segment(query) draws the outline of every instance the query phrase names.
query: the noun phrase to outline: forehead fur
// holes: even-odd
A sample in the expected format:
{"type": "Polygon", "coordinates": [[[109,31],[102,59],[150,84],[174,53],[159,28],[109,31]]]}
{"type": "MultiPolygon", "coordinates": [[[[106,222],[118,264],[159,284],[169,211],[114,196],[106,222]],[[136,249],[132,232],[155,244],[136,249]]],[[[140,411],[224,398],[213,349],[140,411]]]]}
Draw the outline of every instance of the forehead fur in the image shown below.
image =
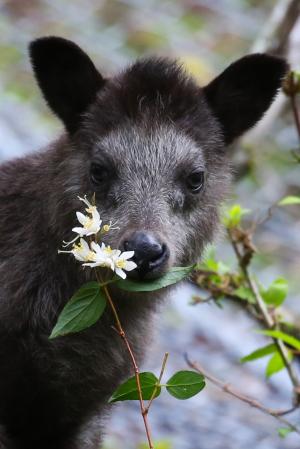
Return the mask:
{"type": "Polygon", "coordinates": [[[220,127],[206,103],[202,90],[177,62],[164,58],[150,58],[140,60],[115,77],[107,81],[105,86],[98,94],[96,101],[86,115],[85,128],[93,131],[98,136],[117,128],[124,123],[128,125],[133,122],[153,127],[154,121],[158,124],[166,123],[174,125],[179,129],[183,130],[197,141],[203,142],[213,135],[215,142],[221,145],[221,134],[220,127]]]}

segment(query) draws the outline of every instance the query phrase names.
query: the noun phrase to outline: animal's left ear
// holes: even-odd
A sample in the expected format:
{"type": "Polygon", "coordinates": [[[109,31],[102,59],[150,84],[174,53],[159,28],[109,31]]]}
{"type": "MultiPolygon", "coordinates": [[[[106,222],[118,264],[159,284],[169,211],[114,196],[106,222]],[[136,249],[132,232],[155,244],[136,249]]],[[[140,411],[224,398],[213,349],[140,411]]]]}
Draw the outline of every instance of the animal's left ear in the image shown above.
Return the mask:
{"type": "Polygon", "coordinates": [[[203,89],[207,101],[214,114],[221,124],[224,133],[225,143],[228,144],[258,122],[271,104],[277,92],[288,69],[288,65],[283,59],[265,54],[253,54],[244,57],[233,63],[222,73],[203,89]]]}

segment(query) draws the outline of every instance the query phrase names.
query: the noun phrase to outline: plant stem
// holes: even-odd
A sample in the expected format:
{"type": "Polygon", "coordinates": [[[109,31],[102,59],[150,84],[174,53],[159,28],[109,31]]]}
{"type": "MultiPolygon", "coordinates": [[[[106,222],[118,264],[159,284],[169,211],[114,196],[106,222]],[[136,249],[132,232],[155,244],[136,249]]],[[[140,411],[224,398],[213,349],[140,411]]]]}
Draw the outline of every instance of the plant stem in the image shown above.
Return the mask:
{"type": "MultiPolygon", "coordinates": [[[[133,352],[124,330],[120,321],[116,308],[109,292],[107,286],[102,284],[102,287],[114,317],[118,334],[119,334],[123,341],[126,347],[129,354],[134,371],[135,375],[138,393],[141,413],[144,423],[146,433],[149,447],[149,449],[154,449],[147,417],[148,410],[146,409],[142,395],[142,392],[140,380],[140,374],[138,366],[133,352]]],[[[101,285],[101,280],[97,273],[97,280],[101,285]]]]}
{"type": "MultiPolygon", "coordinates": [[[[260,294],[258,287],[256,283],[250,274],[247,266],[243,262],[243,257],[240,251],[238,244],[233,235],[230,229],[227,229],[229,238],[230,241],[238,260],[239,266],[244,276],[247,283],[255,298],[257,306],[263,317],[264,322],[269,329],[274,329],[276,323],[273,318],[270,314],[266,305],[263,299],[260,294]]],[[[295,397],[295,404],[299,404],[300,400],[300,386],[298,378],[296,373],[293,368],[289,358],[287,350],[283,342],[279,339],[273,338],[273,340],[283,360],[294,389],[295,397]]]]}
{"type": "Polygon", "coordinates": [[[164,356],[160,373],[157,384],[156,385],[153,392],[145,411],[148,413],[156,394],[157,390],[161,383],[161,382],[165,369],[169,354],[169,353],[166,352],[164,356]]]}

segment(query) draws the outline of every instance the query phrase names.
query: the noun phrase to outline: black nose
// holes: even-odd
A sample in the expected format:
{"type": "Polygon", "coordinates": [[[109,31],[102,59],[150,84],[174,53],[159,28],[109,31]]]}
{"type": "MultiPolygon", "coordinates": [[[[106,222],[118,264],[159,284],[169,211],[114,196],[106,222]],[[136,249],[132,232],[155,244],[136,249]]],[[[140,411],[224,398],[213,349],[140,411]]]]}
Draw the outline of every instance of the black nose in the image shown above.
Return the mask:
{"type": "Polygon", "coordinates": [[[137,265],[138,274],[142,277],[149,273],[159,276],[164,268],[169,257],[169,251],[166,245],[159,242],[157,238],[152,234],[142,231],[136,231],[124,240],[123,245],[125,251],[134,251],[134,256],[132,259],[137,265]]]}

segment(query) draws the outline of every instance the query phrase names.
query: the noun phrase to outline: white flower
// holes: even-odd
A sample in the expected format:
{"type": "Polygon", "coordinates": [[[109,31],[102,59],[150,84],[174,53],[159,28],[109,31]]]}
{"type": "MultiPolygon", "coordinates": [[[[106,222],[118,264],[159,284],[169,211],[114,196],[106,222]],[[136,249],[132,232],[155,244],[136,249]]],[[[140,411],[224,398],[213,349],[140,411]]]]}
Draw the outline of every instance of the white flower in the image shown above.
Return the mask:
{"type": "Polygon", "coordinates": [[[138,266],[132,261],[127,260],[134,256],[134,251],[128,251],[123,253],[119,250],[113,249],[109,246],[106,246],[103,242],[101,246],[92,241],[91,247],[95,253],[96,257],[95,260],[90,263],[84,263],[84,266],[97,267],[105,267],[109,268],[113,271],[115,271],[117,275],[124,279],[127,277],[125,271],[130,271],[136,268],[138,266]]]}
{"type": "Polygon", "coordinates": [[[82,262],[94,261],[96,259],[96,255],[94,251],[91,250],[88,244],[84,239],[80,238],[80,243],[77,245],[73,244],[73,249],[69,251],[63,251],[59,250],[58,253],[69,253],[73,254],[76,259],[82,262]]]}
{"type": "Polygon", "coordinates": [[[91,243],[91,248],[92,248],[95,254],[95,258],[93,262],[91,263],[86,263],[82,265],[87,266],[89,266],[93,268],[96,267],[105,267],[109,268],[114,271],[114,267],[112,258],[112,254],[119,250],[113,250],[109,247],[111,246],[106,246],[103,242],[100,248],[100,245],[94,242],[91,243]]]}
{"type": "Polygon", "coordinates": [[[130,271],[134,270],[137,266],[135,262],[127,260],[134,256],[134,251],[129,251],[121,253],[121,252],[117,250],[118,254],[116,252],[112,257],[114,266],[114,270],[118,276],[119,276],[123,279],[126,279],[126,275],[125,271],[130,271]]]}
{"type": "Polygon", "coordinates": [[[85,215],[80,212],[76,212],[77,218],[82,227],[75,227],[71,230],[78,234],[74,239],[69,242],[64,242],[65,247],[73,243],[79,238],[96,234],[100,231],[102,221],[99,213],[96,206],[94,206],[85,198],[77,197],[82,201],[88,206],[85,210],[90,215],[85,215]]]}

